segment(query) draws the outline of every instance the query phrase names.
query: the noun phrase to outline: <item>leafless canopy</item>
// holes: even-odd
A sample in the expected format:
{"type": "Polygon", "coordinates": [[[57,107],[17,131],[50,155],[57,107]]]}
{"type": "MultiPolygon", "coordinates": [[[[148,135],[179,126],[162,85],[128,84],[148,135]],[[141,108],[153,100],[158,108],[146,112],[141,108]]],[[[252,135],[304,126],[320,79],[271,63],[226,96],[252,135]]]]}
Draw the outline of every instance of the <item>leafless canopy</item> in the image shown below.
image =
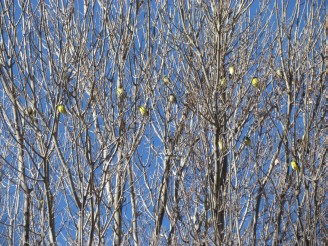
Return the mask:
{"type": "Polygon", "coordinates": [[[325,195],[326,181],[325,109],[326,90],[324,1],[250,0],[220,0],[216,1],[188,0],[156,1],[131,0],[90,0],[78,1],[56,0],[1,0],[0,8],[0,245],[289,245],[324,245],[326,229],[324,222],[327,206],[325,195]],[[299,170],[291,168],[292,159],[297,163],[299,170]]]}

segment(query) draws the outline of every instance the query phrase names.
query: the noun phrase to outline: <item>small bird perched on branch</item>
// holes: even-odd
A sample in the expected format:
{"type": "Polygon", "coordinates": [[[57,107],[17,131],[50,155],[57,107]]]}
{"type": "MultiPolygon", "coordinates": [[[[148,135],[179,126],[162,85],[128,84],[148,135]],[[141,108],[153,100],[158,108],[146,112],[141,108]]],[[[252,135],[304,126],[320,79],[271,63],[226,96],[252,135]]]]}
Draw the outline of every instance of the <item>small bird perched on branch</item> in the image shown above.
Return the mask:
{"type": "Polygon", "coordinates": [[[229,72],[229,76],[230,78],[234,75],[235,71],[234,67],[233,66],[229,66],[228,70],[229,72]]]}
{"type": "Polygon", "coordinates": [[[169,78],[167,76],[163,76],[162,79],[165,85],[168,85],[170,82],[169,78]]]}
{"type": "Polygon", "coordinates": [[[117,89],[117,97],[120,98],[124,95],[124,90],[122,86],[119,86],[117,89]]]}
{"type": "Polygon", "coordinates": [[[278,70],[277,68],[276,73],[279,78],[282,78],[283,76],[283,74],[281,70],[279,68],[278,70]]]}
{"type": "Polygon", "coordinates": [[[139,106],[139,109],[140,113],[144,116],[148,116],[149,114],[148,109],[147,111],[146,107],[142,106],[139,106]]]}
{"type": "Polygon", "coordinates": [[[249,137],[245,137],[244,142],[246,146],[252,147],[252,145],[251,141],[249,137]]]}
{"type": "Polygon", "coordinates": [[[59,104],[57,107],[58,112],[64,114],[68,113],[67,112],[64,105],[63,104],[59,104]]]}
{"type": "Polygon", "coordinates": [[[218,142],[219,150],[223,151],[225,147],[224,142],[224,140],[222,136],[220,136],[218,142]]]}
{"type": "Polygon", "coordinates": [[[291,163],[292,169],[297,171],[298,173],[299,171],[299,167],[296,161],[294,160],[292,160],[291,163]]]}
{"type": "Polygon", "coordinates": [[[172,93],[169,95],[169,101],[174,104],[177,102],[175,95],[172,93]]]}
{"type": "Polygon", "coordinates": [[[255,87],[259,89],[259,81],[257,77],[253,77],[251,83],[252,81],[252,85],[255,87]]]}

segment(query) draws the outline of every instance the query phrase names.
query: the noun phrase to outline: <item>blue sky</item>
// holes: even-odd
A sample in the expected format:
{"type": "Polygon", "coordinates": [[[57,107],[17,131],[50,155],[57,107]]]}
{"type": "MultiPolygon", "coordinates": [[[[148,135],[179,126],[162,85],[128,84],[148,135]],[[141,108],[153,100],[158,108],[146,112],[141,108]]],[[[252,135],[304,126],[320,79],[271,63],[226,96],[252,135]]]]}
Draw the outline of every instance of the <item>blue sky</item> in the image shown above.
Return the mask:
{"type": "MultiPolygon", "coordinates": [[[[149,173],[149,177],[162,168],[162,162],[165,154],[157,155],[150,151],[150,145],[155,148],[162,148],[163,144],[153,130],[151,123],[156,123],[154,116],[157,105],[152,105],[152,100],[148,100],[148,106],[153,109],[154,114],[151,113],[150,123],[146,127],[145,136],[138,148],[138,153],[140,153],[141,159],[132,159],[136,166],[140,165],[149,158],[153,159],[151,168],[147,170],[149,173]],[[149,137],[152,142],[147,142],[149,137]]],[[[235,148],[240,149],[242,145],[244,137],[249,134],[254,145],[254,149],[245,148],[243,154],[245,161],[242,165],[246,165],[255,161],[255,154],[259,154],[261,146],[266,144],[267,140],[256,128],[254,114],[250,113],[249,119],[242,132],[238,133],[238,140],[235,148]]],[[[39,95],[38,109],[44,112],[46,117],[49,117],[49,123],[53,120],[55,109],[55,105],[59,99],[65,100],[65,105],[69,108],[73,107],[74,101],[70,99],[68,95],[60,96],[65,94],[63,89],[59,89],[54,86],[50,99],[44,95],[39,95]]],[[[127,92],[128,93],[136,89],[133,83],[140,83],[147,79],[153,80],[157,78],[159,83],[163,82],[155,76],[160,76],[159,67],[160,63],[156,64],[156,68],[154,70],[151,78],[143,78],[139,80],[135,79],[137,69],[133,63],[129,64],[128,61],[125,69],[126,75],[126,79],[122,82],[127,92]]],[[[71,134],[73,121],[66,115],[60,115],[59,120],[59,136],[63,137],[58,139],[62,148],[69,147],[71,143],[66,142],[66,138],[71,134]]],[[[170,74],[170,79],[176,84],[170,90],[175,92],[179,101],[184,99],[185,95],[185,89],[179,81],[182,79],[178,71],[175,71],[174,74],[170,74]]],[[[266,109],[268,99],[270,101],[270,94],[278,82],[273,79],[266,91],[259,96],[259,102],[257,106],[258,110],[266,109]]],[[[146,98],[143,93],[142,89],[137,97],[137,103],[130,99],[129,103],[135,106],[126,112],[125,118],[127,122],[133,118],[134,114],[139,114],[134,109],[140,104],[146,104],[146,98]]],[[[114,59],[109,59],[105,74],[110,79],[109,83],[117,83],[118,75],[114,59]]],[[[89,128],[90,137],[93,143],[93,155],[94,159],[98,155],[97,151],[100,146],[95,144],[97,136],[94,134],[95,129],[94,125],[89,128]]],[[[49,80],[60,80],[60,72],[54,71],[46,70],[47,72],[44,79],[49,80]]],[[[141,28],[140,32],[136,34],[139,38],[135,45],[141,43],[140,50],[146,49],[147,43],[143,35],[141,28]]],[[[262,71],[256,71],[257,67],[255,65],[243,79],[245,83],[255,74],[261,77],[262,71]]],[[[72,167],[73,174],[76,166],[72,166],[77,163],[83,166],[72,152],[73,156],[67,155],[68,162],[72,167]]],[[[64,200],[64,194],[59,192],[58,195],[58,211],[68,206],[64,200]]],[[[124,211],[125,215],[130,219],[131,213],[131,206],[129,198],[125,201],[124,211]]],[[[86,111],[87,103],[89,96],[85,92],[82,102],[82,109],[86,111]]],[[[59,214],[56,218],[58,222],[56,230],[58,230],[59,222],[67,218],[65,212],[59,214]]],[[[62,231],[58,238],[58,243],[65,245],[65,236],[66,232],[62,231]]],[[[88,37],[91,38],[88,42],[88,47],[96,44],[96,37],[90,33],[88,37]]],[[[108,86],[103,90],[108,94],[114,94],[116,86],[108,86]]],[[[254,1],[250,12],[255,15],[257,7],[262,1],[254,1]]],[[[69,199],[68,203],[73,212],[77,213],[77,207],[74,201],[69,199]]],[[[118,108],[115,100],[113,100],[114,103],[112,112],[115,114],[115,119],[118,119],[118,108]]],[[[82,0],[79,4],[75,1],[77,7],[75,15],[80,16],[78,13],[82,11],[82,0]]],[[[103,129],[107,117],[99,116],[99,123],[103,129]]],[[[164,99],[159,107],[159,113],[163,113],[166,105],[164,99]]],[[[169,219],[165,216],[163,227],[167,230],[169,229],[169,219]]],[[[282,128],[280,124],[276,129],[272,130],[272,134],[282,133],[282,128]]],[[[140,115],[136,124],[137,128],[141,127],[144,120],[140,115]]],[[[271,198],[269,195],[268,200],[261,202],[261,208],[271,203],[271,198]]],[[[266,173],[269,167],[269,163],[263,163],[262,172],[266,173]]],[[[257,96],[257,92],[249,90],[250,100],[257,96]]],[[[177,66],[178,59],[170,61],[166,63],[172,66],[177,66]]],[[[302,136],[302,129],[300,126],[295,134],[298,138],[302,136]]],[[[101,16],[95,16],[96,20],[93,22],[97,25],[101,23],[101,16]]],[[[142,178],[142,170],[135,169],[137,177],[142,178]]],[[[169,92],[164,90],[156,90],[158,96],[169,92]]],[[[296,117],[296,121],[298,125],[302,125],[302,117],[296,117]]],[[[254,179],[250,179],[250,185],[254,185],[257,181],[254,175],[254,179]]],[[[172,123],[169,128],[173,132],[177,126],[172,123]]],[[[117,137],[119,134],[119,128],[117,125],[114,130],[117,137]]],[[[213,132],[209,131],[207,136],[210,140],[213,136],[213,132]]],[[[154,43],[154,52],[161,44],[154,43]]],[[[167,75],[168,68],[164,66],[163,74],[167,75]]],[[[129,193],[129,183],[126,181],[126,192],[129,193]]],[[[131,49],[129,54],[131,59],[135,54],[131,49]]],[[[246,202],[248,198],[247,193],[241,203],[246,202]]],[[[43,64],[40,62],[35,65],[36,69],[43,64]]],[[[275,144],[277,145],[280,136],[276,136],[276,140],[275,144]]],[[[240,170],[239,177],[243,177],[244,173],[240,170]]],[[[289,5],[290,14],[294,6],[289,5]]],[[[33,137],[33,130],[30,130],[31,140],[33,137]]],[[[111,240],[110,231],[107,236],[109,241],[111,240]]],[[[250,220],[246,220],[245,227],[250,223],[250,220]]],[[[60,182],[55,176],[53,182],[60,182]]],[[[18,32],[19,39],[23,38],[20,32],[18,32]]],[[[83,132],[82,136],[83,140],[87,138],[83,132]]],[[[145,184],[142,180],[139,184],[141,186],[145,184]]],[[[101,169],[97,169],[96,174],[100,173],[101,169]]],[[[178,111],[179,119],[181,116],[181,111],[178,111]]],[[[35,161],[39,160],[39,157],[35,156],[35,161]]],[[[9,157],[8,159],[9,163],[13,157],[9,157]]],[[[173,55],[171,59],[179,57],[173,55]]],[[[100,77],[100,73],[96,73],[97,77],[100,77]]],[[[13,68],[19,77],[20,74],[13,68]]],[[[85,165],[85,170],[88,171],[87,165],[85,165]]],[[[271,28],[276,28],[274,23],[271,28]]],[[[41,76],[41,71],[36,73],[41,76]]],[[[233,53],[227,60],[233,57],[233,53]]],[[[102,212],[105,212],[105,208],[102,208],[102,212]]],[[[72,80],[73,82],[77,83],[77,80],[72,80]]],[[[145,15],[139,18],[146,18],[145,15]]],[[[154,29],[157,35],[158,30],[154,29]]],[[[114,142],[110,147],[115,146],[114,142]]],[[[115,34],[119,37],[119,32],[115,34]]],[[[72,88],[76,84],[71,84],[72,88]]],[[[247,99],[243,104],[247,104],[247,99]]],[[[34,37],[37,39],[36,32],[34,37]]],[[[265,130],[270,131],[270,129],[262,129],[265,130]]],[[[291,142],[295,139],[289,139],[291,142]]],[[[290,160],[284,160],[286,163],[290,160]]],[[[89,120],[92,121],[91,115],[89,120]]],[[[287,159],[293,158],[288,156],[287,159]]],[[[115,157],[114,162],[118,159],[115,157]]],[[[162,125],[157,128],[164,127],[162,125]]],[[[99,10],[100,7],[95,8],[99,10]]],[[[49,138],[52,136],[46,136],[49,138]]],[[[47,59],[46,55],[44,58],[47,59]]],[[[204,48],[206,48],[204,43],[204,48]]],[[[237,180],[232,180],[236,182],[237,180]]]]}

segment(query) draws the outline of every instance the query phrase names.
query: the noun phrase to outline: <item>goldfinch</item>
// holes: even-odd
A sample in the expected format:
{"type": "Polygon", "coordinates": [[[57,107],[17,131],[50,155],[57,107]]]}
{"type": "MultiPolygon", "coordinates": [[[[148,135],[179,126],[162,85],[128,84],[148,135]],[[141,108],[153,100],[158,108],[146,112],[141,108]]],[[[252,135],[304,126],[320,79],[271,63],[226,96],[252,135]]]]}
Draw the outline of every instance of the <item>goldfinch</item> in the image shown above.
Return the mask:
{"type": "Polygon", "coordinates": [[[64,114],[68,113],[67,112],[64,105],[60,104],[57,106],[57,108],[58,112],[64,114]]]}
{"type": "Polygon", "coordinates": [[[170,81],[168,77],[167,76],[163,76],[162,81],[163,79],[164,84],[166,84],[166,85],[170,83],[170,81]]]}
{"type": "Polygon", "coordinates": [[[232,76],[234,75],[235,71],[235,70],[233,66],[229,66],[228,71],[229,71],[229,75],[232,76]]]}
{"type": "Polygon", "coordinates": [[[244,142],[246,146],[252,147],[252,145],[251,141],[249,137],[245,137],[244,142]]]}
{"type": "Polygon", "coordinates": [[[226,87],[227,86],[227,82],[225,77],[221,77],[220,82],[220,83],[222,87],[226,87]]]}
{"type": "Polygon", "coordinates": [[[42,198],[40,201],[39,199],[39,203],[38,210],[42,210],[44,202],[42,198]]]}
{"type": "Polygon", "coordinates": [[[257,88],[259,88],[259,81],[257,77],[253,77],[251,83],[252,81],[252,85],[257,88]]]}
{"type": "Polygon", "coordinates": [[[118,98],[121,98],[124,94],[124,90],[122,86],[119,86],[117,89],[117,94],[118,98]]]}
{"type": "Polygon", "coordinates": [[[29,117],[32,121],[36,123],[37,122],[36,113],[36,112],[33,108],[29,107],[26,109],[26,112],[29,117]]]}
{"type": "Polygon", "coordinates": [[[146,107],[142,106],[139,106],[139,109],[140,113],[144,116],[148,116],[149,114],[148,109],[147,111],[146,107]]]}
{"type": "Polygon", "coordinates": [[[26,109],[27,114],[31,117],[34,117],[35,115],[35,110],[34,112],[33,108],[29,107],[26,109]]]}
{"type": "Polygon", "coordinates": [[[299,167],[296,161],[294,160],[292,160],[291,163],[292,169],[297,171],[298,173],[299,171],[299,167]]]}
{"type": "Polygon", "coordinates": [[[219,151],[220,149],[221,151],[224,150],[224,141],[222,137],[223,136],[220,136],[218,142],[219,151]]]}
{"type": "Polygon", "coordinates": [[[170,94],[169,96],[169,100],[170,102],[175,104],[177,102],[176,98],[174,94],[170,94]]]}
{"type": "Polygon", "coordinates": [[[281,70],[279,68],[278,70],[277,68],[276,73],[279,78],[282,78],[283,76],[283,74],[281,70]]]}

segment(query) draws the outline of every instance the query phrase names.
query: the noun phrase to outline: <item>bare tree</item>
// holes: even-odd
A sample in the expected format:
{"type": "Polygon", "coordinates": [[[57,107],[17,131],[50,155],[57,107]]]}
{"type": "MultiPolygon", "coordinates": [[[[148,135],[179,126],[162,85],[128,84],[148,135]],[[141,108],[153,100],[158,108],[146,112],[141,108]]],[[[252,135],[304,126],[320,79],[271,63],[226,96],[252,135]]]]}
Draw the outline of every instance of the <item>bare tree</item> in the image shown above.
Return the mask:
{"type": "Polygon", "coordinates": [[[49,0],[45,1],[1,1],[0,6],[0,200],[0,243],[6,245],[58,245],[62,244],[87,245],[246,245],[260,244],[283,245],[309,245],[324,244],[326,230],[324,223],[327,202],[325,198],[326,167],[325,128],[325,93],[326,71],[324,5],[323,1],[251,1],[122,1],[88,0],[78,2],[49,0]],[[296,161],[299,170],[292,169],[291,161],[296,161]]]}

